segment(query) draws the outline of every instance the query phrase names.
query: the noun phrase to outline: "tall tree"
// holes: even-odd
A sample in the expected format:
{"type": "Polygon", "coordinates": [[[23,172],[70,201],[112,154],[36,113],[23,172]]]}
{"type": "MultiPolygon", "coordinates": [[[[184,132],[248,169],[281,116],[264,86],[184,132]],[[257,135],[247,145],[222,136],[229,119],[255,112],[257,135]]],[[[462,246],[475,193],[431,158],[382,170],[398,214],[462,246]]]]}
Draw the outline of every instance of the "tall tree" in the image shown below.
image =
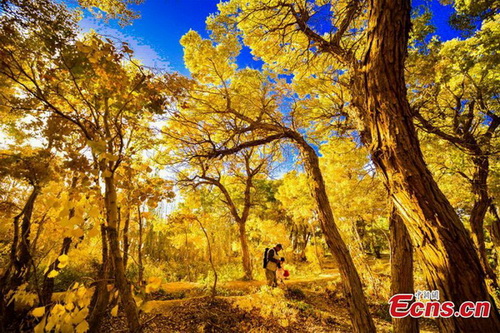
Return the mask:
{"type": "MultiPolygon", "coordinates": [[[[413,122],[414,113],[408,101],[404,70],[410,26],[410,1],[381,0],[371,1],[322,2],[308,1],[294,2],[290,1],[270,2],[236,0],[220,5],[221,15],[211,22],[218,27],[237,26],[242,32],[244,42],[273,69],[297,75],[317,75],[346,86],[350,89],[351,115],[358,120],[357,124],[363,143],[369,147],[372,159],[391,190],[391,196],[406,226],[424,266],[425,274],[430,287],[439,290],[442,298],[459,304],[468,300],[488,300],[494,304],[485,284],[483,271],[472,241],[454,209],[438,187],[424,161],[413,122]],[[326,28],[317,24],[321,16],[328,23],[326,28]]],[[[442,331],[472,330],[482,331],[495,330],[500,324],[500,318],[495,306],[491,317],[486,319],[443,318],[438,321],[442,331]]]]}
{"type": "Polygon", "coordinates": [[[94,33],[79,39],[76,34],[74,17],[63,7],[58,7],[59,13],[55,18],[63,17],[62,22],[55,20],[49,10],[48,17],[42,15],[38,18],[34,13],[24,14],[25,8],[20,8],[16,13],[16,20],[12,21],[9,16],[3,17],[0,53],[2,65],[0,76],[16,84],[23,93],[20,99],[35,116],[47,115],[63,120],[76,130],[81,141],[86,142],[91,151],[86,153],[92,156],[94,171],[99,174],[104,185],[104,197],[106,213],[106,225],[105,229],[115,281],[120,293],[121,304],[127,316],[130,331],[140,330],[139,316],[130,285],[126,277],[118,237],[118,206],[115,174],[125,156],[133,154],[131,143],[145,131],[152,130],[146,125],[156,114],[161,113],[165,97],[158,90],[158,82],[153,75],[135,62],[131,57],[132,52],[125,43],[119,48],[94,33]],[[36,17],[27,26],[23,20],[32,16],[36,17]],[[52,29],[58,31],[57,35],[52,35],[52,29]]]}
{"type": "Polygon", "coordinates": [[[16,316],[14,310],[15,302],[10,298],[13,294],[8,291],[14,291],[29,280],[33,274],[33,255],[31,245],[32,218],[35,208],[36,201],[40,194],[42,189],[49,179],[52,172],[50,162],[52,158],[51,153],[44,149],[32,152],[29,151],[12,154],[0,154],[0,178],[11,177],[24,181],[30,186],[29,194],[22,208],[13,218],[13,238],[10,245],[10,251],[9,260],[0,278],[0,289],[1,293],[0,302],[0,327],[2,331],[7,328],[8,320],[16,321],[16,316]]]}
{"type": "MultiPolygon", "coordinates": [[[[288,85],[274,85],[266,75],[255,70],[245,69],[237,71],[234,60],[239,48],[238,40],[233,36],[225,34],[216,46],[209,40],[202,40],[198,34],[192,31],[183,37],[181,41],[185,48],[185,61],[196,82],[186,86],[187,93],[179,98],[178,108],[172,111],[172,118],[179,118],[197,128],[201,134],[198,138],[199,146],[198,151],[194,156],[211,158],[232,155],[246,149],[267,144],[282,139],[288,140],[300,149],[303,162],[311,180],[311,191],[316,202],[321,227],[330,248],[337,261],[346,289],[346,296],[349,300],[351,317],[356,331],[374,331],[375,329],[364,295],[360,278],[346,245],[337,228],[326,190],[324,179],[321,171],[317,152],[295,126],[294,116],[288,127],[286,118],[279,111],[280,100],[284,100],[289,89],[288,85]]],[[[178,139],[185,136],[177,134],[178,139]]]]}
{"type": "Polygon", "coordinates": [[[484,220],[490,205],[494,204],[492,196],[489,190],[490,157],[498,152],[496,138],[500,124],[496,99],[499,73],[498,57],[494,55],[494,40],[500,37],[493,21],[486,21],[481,28],[470,38],[463,40],[453,40],[442,43],[433,38],[428,44],[421,43],[419,48],[412,48],[409,60],[409,79],[412,85],[410,97],[417,119],[417,125],[426,131],[457,146],[471,159],[474,169],[471,175],[463,171],[459,172],[469,183],[474,199],[470,212],[469,221],[474,242],[484,270],[495,286],[497,286],[497,278],[488,261],[485,244],[484,227],[484,220]],[[425,71],[418,69],[425,67],[425,71]]]}

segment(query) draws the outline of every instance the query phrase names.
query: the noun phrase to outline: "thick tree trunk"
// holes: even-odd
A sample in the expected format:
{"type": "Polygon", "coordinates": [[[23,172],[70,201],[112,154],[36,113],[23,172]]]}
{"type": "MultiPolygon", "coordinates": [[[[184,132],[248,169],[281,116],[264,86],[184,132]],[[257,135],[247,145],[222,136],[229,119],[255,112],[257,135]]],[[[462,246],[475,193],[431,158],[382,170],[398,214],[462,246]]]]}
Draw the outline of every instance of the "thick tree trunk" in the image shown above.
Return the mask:
{"type": "Polygon", "coordinates": [[[297,142],[304,152],[306,169],[312,180],[311,184],[312,192],[317,204],[318,214],[322,231],[325,236],[326,241],[338,265],[342,280],[346,290],[345,296],[348,302],[354,332],[375,332],[375,327],[363,292],[361,280],[347,247],[340,234],[335,222],[333,214],[326,191],[324,180],[320,169],[318,156],[314,150],[297,132],[293,139],[297,142]]]}
{"type": "Polygon", "coordinates": [[[117,228],[118,216],[117,195],[113,175],[109,177],[105,177],[105,202],[107,217],[107,230],[110,254],[113,264],[116,286],[120,293],[121,304],[127,318],[129,329],[132,332],[139,332],[141,327],[139,320],[138,309],[132,294],[131,286],[125,275],[125,270],[121,253],[117,228]]]}
{"type": "MultiPolygon", "coordinates": [[[[391,266],[391,296],[397,294],[403,293],[410,294],[414,294],[413,269],[413,252],[411,240],[403,221],[399,215],[396,208],[392,206],[389,224],[390,234],[391,266]]],[[[392,318],[394,332],[399,333],[409,333],[418,332],[418,323],[417,319],[407,315],[407,317],[399,319],[392,318]]]]}
{"type": "Polygon", "coordinates": [[[475,166],[475,171],[472,180],[472,191],[475,197],[475,199],[470,216],[470,223],[473,241],[474,241],[483,268],[486,274],[492,281],[492,285],[496,288],[498,288],[497,277],[490,265],[487,258],[484,231],[484,219],[491,202],[491,200],[488,194],[488,187],[487,182],[489,170],[489,160],[487,155],[482,155],[473,157],[473,161],[475,166]]]}
{"type": "Polygon", "coordinates": [[[248,238],[246,230],[246,222],[242,221],[238,222],[239,231],[239,235],[242,252],[242,261],[244,273],[244,279],[247,280],[252,280],[253,276],[252,275],[252,267],[250,257],[249,247],[248,242],[248,238]]]}
{"type": "Polygon", "coordinates": [[[484,279],[484,273],[472,241],[456,213],[435,182],[424,161],[412,119],[413,114],[407,99],[404,75],[404,62],[406,55],[408,36],[410,29],[410,0],[375,0],[370,3],[367,51],[362,63],[356,66],[353,78],[354,104],[359,110],[359,114],[364,124],[363,140],[370,145],[370,149],[374,163],[384,176],[387,185],[391,190],[393,200],[405,224],[424,266],[424,272],[430,288],[440,291],[441,301],[453,301],[456,306],[466,301],[489,301],[493,303],[491,317],[484,319],[451,317],[438,319],[442,332],[470,331],[485,332],[496,331],[500,325],[500,317],[492,298],[488,293],[484,279]]]}

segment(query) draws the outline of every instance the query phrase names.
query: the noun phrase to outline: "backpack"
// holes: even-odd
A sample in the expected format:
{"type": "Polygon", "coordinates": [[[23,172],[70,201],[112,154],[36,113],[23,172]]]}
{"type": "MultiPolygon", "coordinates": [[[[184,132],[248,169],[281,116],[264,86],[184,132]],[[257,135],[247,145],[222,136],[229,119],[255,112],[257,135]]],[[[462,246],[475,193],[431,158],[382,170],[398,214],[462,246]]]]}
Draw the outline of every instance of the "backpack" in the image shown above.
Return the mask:
{"type": "Polygon", "coordinates": [[[268,261],[268,253],[270,249],[269,248],[265,248],[265,250],[263,260],[263,268],[266,268],[268,261]]]}

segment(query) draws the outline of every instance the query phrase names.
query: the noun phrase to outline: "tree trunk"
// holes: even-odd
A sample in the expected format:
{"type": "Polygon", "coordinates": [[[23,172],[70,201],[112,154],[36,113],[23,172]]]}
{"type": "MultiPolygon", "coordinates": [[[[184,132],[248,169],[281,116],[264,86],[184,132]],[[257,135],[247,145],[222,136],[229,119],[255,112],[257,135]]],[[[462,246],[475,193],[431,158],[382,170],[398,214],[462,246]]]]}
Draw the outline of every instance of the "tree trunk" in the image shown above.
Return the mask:
{"type": "Polygon", "coordinates": [[[497,271],[500,271],[500,216],[494,203],[491,203],[489,208],[491,213],[492,214],[494,219],[492,222],[489,230],[490,232],[491,239],[495,247],[496,257],[496,267],[497,271]]]}
{"type": "Polygon", "coordinates": [[[212,286],[212,298],[216,297],[217,293],[216,291],[218,279],[218,276],[213,259],[212,250],[210,239],[206,230],[201,221],[197,218],[194,219],[197,221],[201,228],[206,238],[209,257],[209,261],[211,265],[212,270],[214,274],[214,282],[212,286]]]}
{"type": "Polygon", "coordinates": [[[40,189],[38,186],[34,186],[33,190],[23,210],[21,223],[20,236],[18,248],[18,254],[14,263],[15,271],[12,280],[11,290],[14,290],[23,283],[29,279],[30,273],[30,265],[32,258],[30,251],[31,219],[36,199],[40,193],[40,189]]]}
{"type": "Polygon", "coordinates": [[[492,301],[492,312],[490,318],[484,319],[451,317],[438,319],[442,332],[470,331],[485,332],[496,331],[500,325],[500,317],[493,300],[487,291],[483,270],[471,239],[453,208],[436,184],[424,161],[413,122],[413,115],[407,99],[404,75],[404,61],[406,56],[408,36],[410,29],[410,0],[374,0],[370,5],[367,49],[363,62],[355,66],[353,81],[353,104],[357,107],[366,132],[362,133],[362,138],[365,143],[369,143],[373,161],[385,178],[385,182],[391,190],[393,200],[405,224],[424,266],[424,273],[431,289],[439,290],[442,301],[453,301],[456,305],[468,301],[492,301]]]}
{"type": "Polygon", "coordinates": [[[239,231],[239,236],[241,245],[242,253],[242,261],[244,273],[244,279],[247,280],[252,280],[253,278],[252,272],[252,268],[248,243],[248,237],[246,231],[246,222],[244,221],[240,221],[239,223],[238,221],[239,231]]]}
{"type": "MultiPolygon", "coordinates": [[[[46,305],[51,304],[54,287],[54,278],[48,278],[49,273],[53,270],[60,271],[59,264],[59,258],[56,258],[49,266],[47,271],[44,276],[41,298],[41,305],[46,305]]],[[[72,241],[72,237],[64,237],[63,241],[59,255],[63,255],[67,254],[71,245],[72,241]]],[[[74,213],[74,208],[70,212],[70,219],[73,211],[74,213]]]]}
{"type": "Polygon", "coordinates": [[[117,228],[118,216],[117,195],[113,175],[109,177],[105,177],[105,203],[107,215],[107,230],[110,254],[113,264],[116,286],[120,293],[121,304],[127,318],[129,329],[132,332],[139,332],[141,327],[139,320],[138,309],[132,294],[131,286],[125,275],[125,270],[123,260],[121,254],[117,228]]]}
{"type": "Polygon", "coordinates": [[[354,332],[375,332],[375,327],[364,295],[360,278],[347,247],[340,234],[335,222],[333,214],[326,191],[324,180],[320,169],[318,157],[314,149],[297,133],[294,137],[294,139],[302,149],[305,155],[306,169],[312,180],[311,184],[313,195],[316,200],[320,224],[327,243],[339,267],[339,269],[346,292],[345,296],[348,302],[354,332]]]}
{"type": "Polygon", "coordinates": [[[138,252],[138,274],[139,284],[140,286],[144,286],[144,282],[143,273],[144,272],[143,261],[142,251],[143,243],[142,245],[143,239],[143,231],[142,218],[140,208],[140,206],[137,206],[137,210],[139,227],[139,233],[138,248],[137,246],[138,252]]]}
{"type": "Polygon", "coordinates": [[[487,155],[483,155],[479,156],[474,156],[473,160],[475,167],[475,171],[472,180],[472,191],[475,197],[475,199],[470,216],[470,223],[473,241],[474,241],[483,268],[486,274],[492,281],[493,287],[498,288],[497,277],[495,273],[489,264],[486,252],[484,232],[484,219],[491,202],[488,192],[487,180],[489,171],[489,159],[487,155]]]}
{"type": "Polygon", "coordinates": [[[108,281],[109,275],[109,256],[107,234],[105,225],[101,225],[102,260],[102,263],[97,278],[94,294],[93,294],[90,306],[91,311],[88,318],[89,326],[89,332],[98,332],[99,330],[108,305],[109,299],[108,281]]]}
{"type": "Polygon", "coordinates": [[[130,208],[128,205],[126,208],[126,214],[123,231],[123,263],[125,271],[127,267],[128,257],[129,248],[130,246],[128,232],[129,234],[130,214],[130,208]]]}
{"type": "MultiPolygon", "coordinates": [[[[413,269],[413,250],[410,238],[403,221],[399,215],[394,205],[391,209],[391,213],[389,222],[390,236],[391,264],[391,289],[390,296],[403,293],[410,294],[414,294],[413,269]]],[[[394,333],[409,333],[418,332],[418,323],[417,319],[407,315],[407,317],[398,319],[394,318],[392,320],[394,333]]]]}
{"type": "Polygon", "coordinates": [[[31,225],[31,218],[35,202],[40,192],[39,186],[34,186],[32,191],[22,210],[13,220],[13,232],[14,234],[10,250],[9,261],[8,265],[0,279],[0,330],[4,331],[13,320],[17,320],[14,309],[15,305],[13,301],[7,306],[8,300],[6,296],[9,291],[14,291],[23,283],[29,279],[29,266],[31,259],[31,255],[29,249],[29,237],[31,225]],[[21,217],[21,227],[19,224],[21,217]]]}

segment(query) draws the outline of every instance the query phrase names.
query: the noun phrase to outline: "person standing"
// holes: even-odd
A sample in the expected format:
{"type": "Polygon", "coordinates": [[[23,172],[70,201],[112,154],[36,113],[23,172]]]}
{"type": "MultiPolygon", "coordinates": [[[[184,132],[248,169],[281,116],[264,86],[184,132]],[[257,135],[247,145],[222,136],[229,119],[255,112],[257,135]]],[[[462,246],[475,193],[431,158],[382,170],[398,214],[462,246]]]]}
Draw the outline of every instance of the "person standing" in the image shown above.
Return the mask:
{"type": "Polygon", "coordinates": [[[280,267],[280,263],[281,259],[278,254],[283,248],[281,244],[277,244],[276,246],[268,250],[265,257],[266,259],[265,269],[267,284],[272,287],[277,287],[277,279],[276,270],[280,267]]]}

